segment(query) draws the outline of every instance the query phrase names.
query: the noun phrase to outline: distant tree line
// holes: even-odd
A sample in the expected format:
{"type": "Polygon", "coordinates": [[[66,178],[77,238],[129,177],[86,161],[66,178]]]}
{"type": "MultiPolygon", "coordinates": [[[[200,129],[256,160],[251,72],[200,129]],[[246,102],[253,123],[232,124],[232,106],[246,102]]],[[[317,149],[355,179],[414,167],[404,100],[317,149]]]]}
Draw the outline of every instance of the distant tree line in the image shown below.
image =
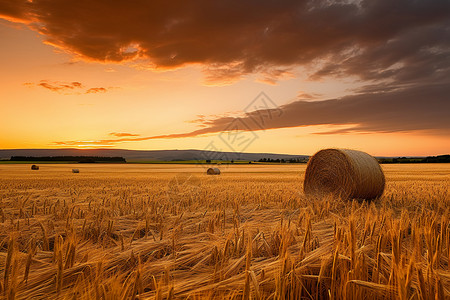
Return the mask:
{"type": "Polygon", "coordinates": [[[275,159],[267,158],[263,158],[259,160],[258,161],[258,162],[262,162],[279,163],[306,163],[308,160],[308,158],[300,158],[282,159],[275,159]]]}
{"type": "Polygon", "coordinates": [[[26,156],[12,156],[9,161],[57,161],[85,163],[109,162],[118,163],[116,162],[124,163],[126,162],[125,158],[121,157],[110,157],[88,156],[46,156],[42,157],[26,156]]]}
{"type": "Polygon", "coordinates": [[[379,162],[383,164],[402,163],[450,163],[450,155],[441,155],[437,156],[429,156],[424,158],[406,157],[390,158],[386,158],[378,159],[379,162]]]}
{"type": "MultiPolygon", "coordinates": [[[[379,163],[385,164],[404,163],[450,163],[450,155],[440,155],[438,156],[429,156],[424,158],[422,157],[408,157],[386,158],[382,158],[378,159],[379,163]]],[[[282,159],[277,159],[265,158],[259,159],[258,162],[281,163],[307,163],[309,158],[304,158],[282,159]]]]}

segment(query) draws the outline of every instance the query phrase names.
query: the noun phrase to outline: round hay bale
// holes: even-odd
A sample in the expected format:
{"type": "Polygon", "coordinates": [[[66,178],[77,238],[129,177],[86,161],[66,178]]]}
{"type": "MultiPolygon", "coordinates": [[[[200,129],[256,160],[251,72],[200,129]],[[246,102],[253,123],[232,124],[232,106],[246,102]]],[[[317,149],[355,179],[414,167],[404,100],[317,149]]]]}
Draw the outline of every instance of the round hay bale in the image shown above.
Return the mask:
{"type": "Polygon", "coordinates": [[[79,169],[72,169],[72,173],[80,173],[79,169]]]}
{"type": "Polygon", "coordinates": [[[35,165],[32,165],[31,168],[31,170],[39,170],[39,166],[35,165]]]}
{"type": "Polygon", "coordinates": [[[345,149],[325,149],[319,151],[309,159],[305,173],[304,186],[304,194],[321,196],[331,194],[346,199],[364,199],[369,200],[377,198],[381,196],[384,190],[385,184],[385,176],[377,160],[369,154],[360,151],[345,149]]]}
{"type": "Polygon", "coordinates": [[[220,170],[217,168],[208,168],[207,173],[207,175],[220,175],[220,170]]]}

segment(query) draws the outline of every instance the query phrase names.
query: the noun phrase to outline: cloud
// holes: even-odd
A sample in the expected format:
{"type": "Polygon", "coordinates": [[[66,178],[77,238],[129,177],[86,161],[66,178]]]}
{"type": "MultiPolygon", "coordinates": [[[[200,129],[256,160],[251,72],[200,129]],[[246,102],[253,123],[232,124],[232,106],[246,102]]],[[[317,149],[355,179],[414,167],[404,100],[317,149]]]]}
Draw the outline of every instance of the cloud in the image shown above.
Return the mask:
{"type": "Polygon", "coordinates": [[[28,86],[32,86],[34,85],[42,87],[51,91],[58,92],[63,92],[65,91],[83,88],[83,85],[79,82],[66,82],[68,83],[62,82],[54,82],[46,80],[42,80],[38,83],[34,83],[36,84],[30,83],[26,83],[24,84],[28,86]]]}
{"type": "Polygon", "coordinates": [[[407,32],[382,44],[376,45],[369,47],[357,55],[350,54],[346,55],[338,54],[328,61],[317,71],[312,75],[312,79],[317,79],[321,77],[331,75],[341,77],[339,76],[358,75],[362,80],[369,81],[380,81],[404,85],[408,85],[442,82],[449,82],[450,58],[450,22],[448,21],[438,25],[433,25],[423,26],[411,32],[407,32]]]}
{"type": "MultiPolygon", "coordinates": [[[[347,133],[370,132],[403,132],[421,130],[427,130],[434,133],[443,132],[450,133],[450,120],[446,114],[450,109],[450,103],[447,96],[450,92],[450,85],[444,84],[437,84],[397,89],[387,92],[365,92],[336,99],[317,101],[298,100],[280,107],[283,113],[280,117],[266,118],[265,123],[265,129],[284,128],[319,125],[348,125],[347,133]]],[[[255,111],[247,114],[242,120],[253,130],[257,130],[252,121],[257,119],[262,113],[267,115],[267,111],[255,111]]],[[[210,123],[210,131],[220,128],[226,120],[222,119],[217,119],[210,123]]],[[[335,133],[343,133],[337,131],[335,133]]]]}
{"type": "Polygon", "coordinates": [[[133,137],[140,136],[139,134],[123,133],[113,132],[108,134],[111,136],[120,137],[133,137]]]}
{"type": "Polygon", "coordinates": [[[23,84],[30,87],[37,86],[50,90],[54,92],[63,93],[67,95],[70,94],[78,94],[83,93],[85,94],[104,93],[106,92],[113,87],[104,88],[106,87],[100,87],[86,88],[82,83],[78,82],[62,82],[45,80],[41,80],[39,83],[35,83],[29,82],[23,84]]]}
{"type": "Polygon", "coordinates": [[[89,146],[102,145],[114,145],[125,142],[136,142],[157,139],[170,139],[179,138],[192,137],[204,134],[209,133],[209,128],[203,130],[203,129],[188,133],[170,134],[154,136],[146,137],[123,137],[115,139],[104,139],[92,141],[59,141],[53,142],[53,145],[64,146],[77,146],[82,145],[86,146],[91,145],[89,146]]]}
{"type": "Polygon", "coordinates": [[[323,96],[321,95],[323,94],[315,93],[306,93],[302,91],[300,91],[297,96],[300,99],[318,99],[323,96]]]}
{"type": "Polygon", "coordinates": [[[281,79],[286,79],[295,78],[294,73],[289,69],[269,69],[271,70],[266,70],[262,72],[261,73],[262,77],[257,80],[257,81],[268,84],[273,85],[274,85],[281,79]]]}
{"type": "MultiPolygon", "coordinates": [[[[235,130],[246,131],[252,131],[311,126],[322,125],[339,125],[348,127],[326,132],[320,132],[316,134],[342,134],[426,131],[430,134],[441,135],[450,135],[450,120],[448,116],[450,105],[448,98],[450,94],[450,85],[444,84],[435,84],[416,87],[399,88],[381,92],[373,93],[370,86],[365,92],[336,99],[318,100],[298,100],[276,108],[251,111],[238,118],[227,116],[220,116],[209,119],[202,115],[196,120],[203,128],[190,132],[144,137],[139,136],[110,134],[120,138],[94,141],[91,145],[113,145],[125,142],[134,142],[157,139],[166,139],[194,137],[222,132],[230,132],[235,130]]],[[[56,145],[70,146],[79,145],[81,141],[55,142],[56,145]]]]}
{"type": "MultiPolygon", "coordinates": [[[[247,127],[242,130],[261,130],[261,119],[263,122],[263,129],[273,129],[320,125],[348,125],[347,133],[404,132],[420,130],[425,130],[435,133],[443,132],[450,133],[450,120],[447,115],[450,110],[450,102],[448,98],[450,91],[450,84],[436,84],[394,89],[387,92],[380,92],[374,93],[369,90],[358,94],[346,96],[338,99],[331,99],[318,101],[302,100],[295,101],[280,107],[282,114],[277,114],[277,109],[254,111],[247,113],[240,119],[247,127]]],[[[224,131],[235,118],[222,117],[203,122],[209,127],[191,132],[192,137],[200,134],[213,133],[224,131]]],[[[342,130],[328,133],[343,133],[342,130]]]]}
{"type": "MultiPolygon", "coordinates": [[[[273,84],[279,79],[289,78],[295,70],[304,70],[312,81],[326,77],[357,77],[364,86],[341,98],[318,101],[314,94],[300,96],[299,100],[282,106],[283,116],[270,118],[265,125],[267,129],[320,125],[349,125],[348,129],[328,132],[327,134],[366,132],[392,132],[426,130],[436,133],[449,131],[448,119],[450,86],[450,0],[362,0],[358,1],[322,0],[288,0],[284,1],[264,0],[233,1],[223,0],[166,1],[158,0],[152,1],[138,0],[133,2],[100,0],[96,1],[80,0],[0,0],[0,17],[25,24],[43,35],[47,43],[89,61],[127,63],[161,70],[179,68],[193,64],[202,66],[209,84],[228,84],[254,73],[258,80],[273,84]]],[[[117,137],[96,141],[100,143],[115,143],[167,138],[190,137],[225,131],[235,118],[228,116],[199,119],[200,129],[190,132],[147,137],[137,136],[117,137]]],[[[79,88],[70,83],[58,83],[46,81],[37,85],[58,92],[104,92],[103,87],[79,88]]],[[[260,130],[253,121],[271,110],[246,113],[240,120],[249,126],[246,130],[260,130]]]]}
{"type": "Polygon", "coordinates": [[[363,0],[359,1],[291,0],[282,1],[266,0],[231,1],[225,0],[210,1],[206,0],[189,1],[177,0],[168,2],[163,0],[151,1],[138,0],[131,3],[118,1],[58,0],[0,0],[0,17],[25,24],[44,35],[47,43],[65,50],[87,60],[103,62],[113,62],[140,61],[157,69],[170,69],[192,64],[203,65],[208,83],[221,82],[227,83],[238,80],[247,74],[260,73],[264,81],[273,83],[280,76],[278,70],[287,70],[296,66],[307,66],[315,77],[353,73],[366,79],[403,78],[409,80],[440,68],[435,63],[448,57],[450,2],[446,0],[363,0]]]}
{"type": "Polygon", "coordinates": [[[100,87],[98,88],[90,88],[85,92],[86,94],[97,93],[104,93],[108,90],[106,88],[100,87]]]}

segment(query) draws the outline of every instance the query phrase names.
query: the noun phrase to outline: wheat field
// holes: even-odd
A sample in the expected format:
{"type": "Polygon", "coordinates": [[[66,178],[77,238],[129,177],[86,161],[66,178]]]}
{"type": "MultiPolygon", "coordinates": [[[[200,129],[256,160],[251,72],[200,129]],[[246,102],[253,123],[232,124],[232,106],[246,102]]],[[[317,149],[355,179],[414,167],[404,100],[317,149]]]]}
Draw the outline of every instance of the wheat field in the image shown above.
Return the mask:
{"type": "Polygon", "coordinates": [[[324,299],[450,299],[450,164],[383,165],[386,178],[386,190],[381,199],[371,202],[345,201],[331,198],[307,199],[302,190],[305,165],[245,165],[221,166],[221,176],[206,176],[204,167],[192,165],[40,165],[40,171],[31,171],[29,165],[0,165],[0,299],[324,299]],[[71,174],[72,167],[80,169],[80,174],[71,174]]]}

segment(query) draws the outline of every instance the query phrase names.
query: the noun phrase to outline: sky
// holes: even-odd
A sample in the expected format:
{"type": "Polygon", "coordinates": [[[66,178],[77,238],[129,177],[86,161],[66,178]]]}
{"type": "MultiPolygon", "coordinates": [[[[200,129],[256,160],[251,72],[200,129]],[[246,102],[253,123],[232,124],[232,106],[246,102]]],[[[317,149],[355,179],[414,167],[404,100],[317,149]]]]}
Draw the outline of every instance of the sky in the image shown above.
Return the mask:
{"type": "Polygon", "coordinates": [[[0,149],[31,148],[114,148],[144,150],[189,149],[249,152],[263,152],[310,155],[323,148],[347,148],[361,150],[377,156],[418,156],[448,154],[450,149],[450,2],[446,0],[367,0],[359,1],[249,0],[151,1],[77,0],[0,0],[0,149]]]}

